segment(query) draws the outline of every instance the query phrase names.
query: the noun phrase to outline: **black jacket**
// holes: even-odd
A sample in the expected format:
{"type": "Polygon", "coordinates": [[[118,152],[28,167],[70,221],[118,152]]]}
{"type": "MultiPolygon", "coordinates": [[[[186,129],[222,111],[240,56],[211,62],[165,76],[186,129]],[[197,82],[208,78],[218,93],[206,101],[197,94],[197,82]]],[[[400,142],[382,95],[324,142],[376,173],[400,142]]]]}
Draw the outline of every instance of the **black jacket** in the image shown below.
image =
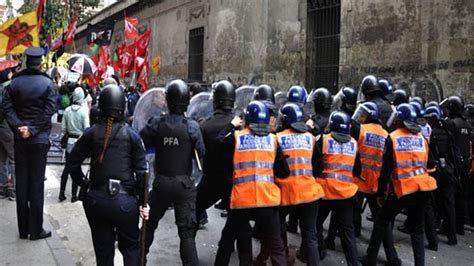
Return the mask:
{"type": "Polygon", "coordinates": [[[15,134],[15,139],[23,141],[20,137],[17,129],[22,126],[28,126],[32,136],[24,142],[31,143],[45,144],[49,143],[49,137],[51,126],[51,116],[55,113],[56,103],[56,99],[53,87],[53,83],[49,76],[39,70],[31,69],[24,69],[13,76],[11,83],[6,87],[3,102],[3,109],[5,117],[12,130],[15,134]]]}

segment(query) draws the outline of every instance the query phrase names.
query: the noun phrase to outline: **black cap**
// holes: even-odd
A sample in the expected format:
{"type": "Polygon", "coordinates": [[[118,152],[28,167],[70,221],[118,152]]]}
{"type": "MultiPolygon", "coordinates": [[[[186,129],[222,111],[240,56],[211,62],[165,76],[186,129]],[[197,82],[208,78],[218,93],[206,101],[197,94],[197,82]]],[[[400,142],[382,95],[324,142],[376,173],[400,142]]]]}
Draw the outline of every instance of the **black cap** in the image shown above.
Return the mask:
{"type": "Polygon", "coordinates": [[[44,49],[40,47],[29,47],[25,52],[27,58],[26,60],[28,65],[40,65],[42,62],[42,57],[45,53],[44,49]]]}

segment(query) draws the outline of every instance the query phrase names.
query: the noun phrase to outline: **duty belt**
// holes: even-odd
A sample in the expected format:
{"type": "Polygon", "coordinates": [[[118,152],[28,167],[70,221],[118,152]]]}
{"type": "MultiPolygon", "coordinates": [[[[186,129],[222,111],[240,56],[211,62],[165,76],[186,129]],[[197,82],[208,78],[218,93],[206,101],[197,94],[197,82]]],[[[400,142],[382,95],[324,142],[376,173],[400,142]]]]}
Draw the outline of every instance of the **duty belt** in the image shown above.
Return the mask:
{"type": "MultiPolygon", "coordinates": [[[[107,180],[105,184],[101,184],[99,185],[95,184],[91,184],[91,190],[96,190],[104,192],[111,194],[111,192],[109,189],[109,180],[107,180]]],[[[118,184],[117,191],[115,194],[121,194],[134,195],[135,193],[134,189],[128,188],[125,187],[120,184],[118,184]]]]}

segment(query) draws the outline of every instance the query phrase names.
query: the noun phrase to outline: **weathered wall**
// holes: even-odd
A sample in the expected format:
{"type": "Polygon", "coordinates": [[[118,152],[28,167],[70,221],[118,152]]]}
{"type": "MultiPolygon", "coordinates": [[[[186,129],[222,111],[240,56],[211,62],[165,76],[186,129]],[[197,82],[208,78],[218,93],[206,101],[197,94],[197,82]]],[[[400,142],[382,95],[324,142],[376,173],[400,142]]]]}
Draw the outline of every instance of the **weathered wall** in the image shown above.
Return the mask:
{"type": "Polygon", "coordinates": [[[397,86],[406,89],[414,95],[420,95],[430,99],[438,100],[450,94],[459,94],[474,102],[474,33],[474,21],[472,17],[474,10],[474,1],[468,0],[407,0],[401,1],[379,0],[346,0],[342,2],[340,79],[341,83],[357,84],[365,73],[372,73],[393,79],[397,86]]]}
{"type": "MultiPolygon", "coordinates": [[[[239,0],[166,0],[148,4],[136,12],[126,14],[140,19],[140,30],[144,31],[147,26],[152,28],[152,38],[150,48],[150,60],[160,53],[161,59],[161,72],[159,76],[154,75],[150,76],[150,84],[163,84],[171,78],[187,78],[188,66],[188,38],[189,30],[204,26],[204,79],[210,81],[227,78],[239,83],[247,83],[250,79],[255,78],[257,82],[267,82],[281,88],[287,88],[292,82],[304,80],[304,65],[306,0],[257,0],[253,1],[239,0]]],[[[115,25],[112,47],[123,40],[123,22],[121,18],[115,25]]],[[[84,38],[76,43],[80,50],[87,51],[84,38]]]]}

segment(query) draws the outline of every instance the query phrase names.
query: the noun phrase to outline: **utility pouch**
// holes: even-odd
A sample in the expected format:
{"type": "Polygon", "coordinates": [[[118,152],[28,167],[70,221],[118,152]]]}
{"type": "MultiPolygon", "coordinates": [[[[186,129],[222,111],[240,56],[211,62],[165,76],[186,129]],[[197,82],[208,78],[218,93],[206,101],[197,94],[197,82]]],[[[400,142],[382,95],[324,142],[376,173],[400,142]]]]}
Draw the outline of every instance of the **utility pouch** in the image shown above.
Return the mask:
{"type": "Polygon", "coordinates": [[[118,194],[120,192],[121,184],[120,185],[121,181],[119,180],[113,179],[109,179],[108,182],[108,192],[110,196],[114,196],[118,194]]]}

